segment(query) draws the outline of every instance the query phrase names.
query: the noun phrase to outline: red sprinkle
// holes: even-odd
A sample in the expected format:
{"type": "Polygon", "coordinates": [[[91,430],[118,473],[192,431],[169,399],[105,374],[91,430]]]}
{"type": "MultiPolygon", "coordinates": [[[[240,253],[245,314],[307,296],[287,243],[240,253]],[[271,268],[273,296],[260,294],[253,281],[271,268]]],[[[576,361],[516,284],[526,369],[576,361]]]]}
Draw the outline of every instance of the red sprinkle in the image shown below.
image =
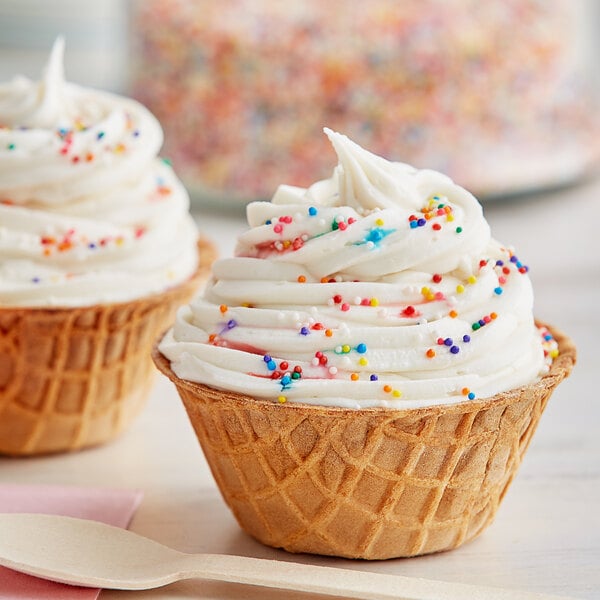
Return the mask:
{"type": "Polygon", "coordinates": [[[440,283],[442,280],[442,276],[439,274],[434,274],[432,278],[432,280],[436,283],[440,283]]]}

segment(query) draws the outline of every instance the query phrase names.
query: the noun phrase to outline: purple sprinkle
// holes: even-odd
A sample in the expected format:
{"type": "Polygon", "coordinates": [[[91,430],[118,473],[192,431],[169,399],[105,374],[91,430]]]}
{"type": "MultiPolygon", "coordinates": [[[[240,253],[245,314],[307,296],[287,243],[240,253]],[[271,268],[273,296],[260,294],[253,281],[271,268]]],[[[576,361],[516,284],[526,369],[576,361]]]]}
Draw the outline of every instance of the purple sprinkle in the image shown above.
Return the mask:
{"type": "Polygon", "coordinates": [[[518,259],[517,257],[513,255],[512,257],[511,255],[510,262],[515,263],[519,260],[518,259]]]}
{"type": "Polygon", "coordinates": [[[453,344],[453,340],[451,338],[447,338],[444,340],[444,344],[447,346],[452,346],[453,344]]]}
{"type": "Polygon", "coordinates": [[[423,218],[419,218],[417,222],[418,226],[421,227],[425,225],[426,224],[426,220],[423,218]]]}
{"type": "Polygon", "coordinates": [[[465,334],[462,339],[464,340],[462,341],[466,343],[470,342],[471,339],[469,335],[465,334]]]}
{"type": "Polygon", "coordinates": [[[228,329],[232,329],[237,326],[237,322],[233,319],[232,319],[227,322],[227,327],[228,329]]]}
{"type": "Polygon", "coordinates": [[[302,327],[300,330],[300,334],[305,336],[309,334],[310,332],[308,328],[306,327],[302,327]]]}
{"type": "Polygon", "coordinates": [[[32,282],[34,283],[38,283],[40,282],[40,278],[38,277],[34,277],[33,279],[32,277],[32,282]]]}
{"type": "Polygon", "coordinates": [[[504,264],[505,263],[501,260],[497,260],[496,262],[496,266],[503,266],[504,264]]]}
{"type": "Polygon", "coordinates": [[[370,381],[376,381],[378,380],[378,376],[376,374],[372,374],[371,376],[370,374],[370,381]]]}
{"type": "Polygon", "coordinates": [[[269,362],[273,359],[272,358],[270,355],[267,354],[263,356],[263,358],[264,362],[268,363],[269,362]]]}
{"type": "Polygon", "coordinates": [[[486,323],[485,322],[483,319],[480,319],[478,322],[481,327],[485,326],[486,323]]]}
{"type": "Polygon", "coordinates": [[[450,352],[453,354],[455,354],[459,353],[460,350],[458,346],[454,345],[450,348],[450,352]]]}

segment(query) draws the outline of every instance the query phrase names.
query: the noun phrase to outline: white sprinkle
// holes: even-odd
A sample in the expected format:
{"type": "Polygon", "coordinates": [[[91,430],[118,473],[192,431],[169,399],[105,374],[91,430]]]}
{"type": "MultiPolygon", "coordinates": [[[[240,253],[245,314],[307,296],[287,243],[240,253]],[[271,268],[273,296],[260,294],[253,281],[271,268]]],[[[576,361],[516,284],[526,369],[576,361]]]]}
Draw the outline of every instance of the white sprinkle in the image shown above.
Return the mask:
{"type": "Polygon", "coordinates": [[[329,366],[328,372],[332,375],[336,375],[338,371],[337,367],[333,366],[331,366],[330,368],[329,366]]]}

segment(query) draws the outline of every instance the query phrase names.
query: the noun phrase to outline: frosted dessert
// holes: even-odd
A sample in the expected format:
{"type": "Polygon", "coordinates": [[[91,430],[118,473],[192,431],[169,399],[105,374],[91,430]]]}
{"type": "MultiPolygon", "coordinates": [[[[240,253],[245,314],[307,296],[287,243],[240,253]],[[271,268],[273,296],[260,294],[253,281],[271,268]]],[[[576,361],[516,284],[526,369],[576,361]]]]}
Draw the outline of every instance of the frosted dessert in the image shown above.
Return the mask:
{"type": "Polygon", "coordinates": [[[0,86],[0,306],[78,306],[130,300],[163,291],[188,279],[198,267],[197,230],[188,212],[189,200],[187,193],[169,165],[157,156],[163,140],[161,127],[153,115],[137,101],[65,82],[63,66],[63,42],[60,38],[55,44],[43,77],[39,82],[20,76],[0,86]]]}
{"type": "Polygon", "coordinates": [[[210,243],[200,238],[188,210],[190,198],[168,163],[157,156],[162,143],[162,129],[153,115],[136,101],[66,82],[63,67],[64,41],[57,39],[41,81],[18,77],[0,87],[0,331],[0,454],[27,455],[73,450],[105,442],[122,432],[141,409],[155,378],[150,353],[154,339],[172,323],[176,308],[191,298],[206,274],[213,254],[210,243]]]}
{"type": "Polygon", "coordinates": [[[418,555],[454,548],[478,535],[490,524],[518,468],[552,391],[569,373],[575,361],[575,348],[567,337],[554,328],[537,324],[533,316],[533,297],[527,267],[513,249],[493,240],[477,199],[446,176],[377,157],[340,134],[325,130],[339,158],[332,177],[304,189],[281,185],[271,201],[248,205],[249,230],[239,237],[234,257],[217,261],[204,294],[180,310],[174,325],[152,354],[156,365],[176,386],[223,497],[244,530],[263,543],[291,551],[370,559],[418,555]]]}
{"type": "Polygon", "coordinates": [[[548,370],[548,362],[558,352],[549,332],[533,323],[533,295],[527,267],[513,250],[494,240],[476,198],[440,173],[388,161],[365,150],[341,134],[325,130],[340,160],[332,177],[305,189],[281,185],[270,202],[254,202],[247,209],[250,229],[239,238],[234,258],[218,260],[204,295],[179,313],[175,326],[159,347],[171,361],[173,371],[181,378],[274,401],[362,408],[375,406],[403,408],[452,403],[489,396],[533,382],[548,370]]]}

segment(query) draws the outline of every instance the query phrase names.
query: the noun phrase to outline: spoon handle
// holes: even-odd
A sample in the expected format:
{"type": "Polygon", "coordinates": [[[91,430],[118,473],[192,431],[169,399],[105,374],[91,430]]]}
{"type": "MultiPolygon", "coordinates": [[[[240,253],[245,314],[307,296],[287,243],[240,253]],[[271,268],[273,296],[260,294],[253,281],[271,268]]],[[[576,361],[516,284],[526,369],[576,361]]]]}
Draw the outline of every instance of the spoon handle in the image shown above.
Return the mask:
{"type": "Polygon", "coordinates": [[[202,554],[186,556],[180,576],[187,579],[197,577],[253,585],[367,600],[466,600],[559,600],[572,600],[565,597],[528,592],[437,581],[394,575],[271,560],[229,555],[202,554]]]}

